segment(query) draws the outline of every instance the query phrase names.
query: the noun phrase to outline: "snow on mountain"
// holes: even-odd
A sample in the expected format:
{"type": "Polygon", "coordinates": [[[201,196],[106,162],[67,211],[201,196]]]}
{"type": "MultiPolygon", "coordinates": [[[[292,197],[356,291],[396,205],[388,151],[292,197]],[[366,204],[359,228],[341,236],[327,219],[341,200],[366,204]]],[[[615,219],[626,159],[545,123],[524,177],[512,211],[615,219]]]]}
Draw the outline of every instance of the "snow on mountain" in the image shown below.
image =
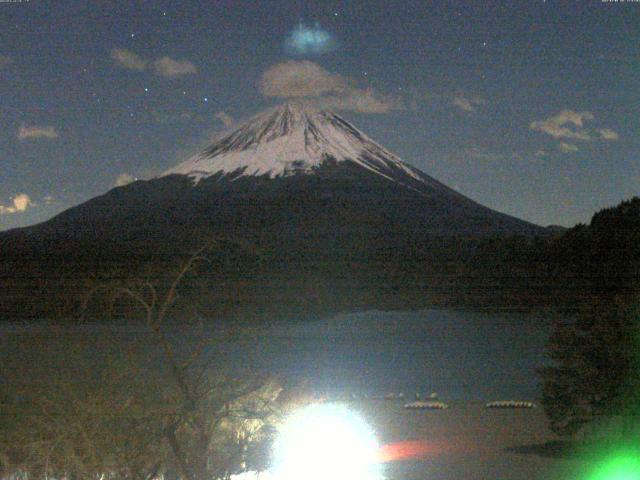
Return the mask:
{"type": "Polygon", "coordinates": [[[325,111],[320,111],[301,103],[288,103],[256,115],[236,130],[222,137],[205,150],[162,174],[161,176],[176,174],[187,175],[197,181],[216,174],[239,176],[267,176],[271,178],[301,174],[311,174],[326,161],[352,162],[376,174],[398,183],[407,184],[403,179],[420,182],[434,187],[439,183],[407,164],[372,140],[338,115],[325,111]]]}

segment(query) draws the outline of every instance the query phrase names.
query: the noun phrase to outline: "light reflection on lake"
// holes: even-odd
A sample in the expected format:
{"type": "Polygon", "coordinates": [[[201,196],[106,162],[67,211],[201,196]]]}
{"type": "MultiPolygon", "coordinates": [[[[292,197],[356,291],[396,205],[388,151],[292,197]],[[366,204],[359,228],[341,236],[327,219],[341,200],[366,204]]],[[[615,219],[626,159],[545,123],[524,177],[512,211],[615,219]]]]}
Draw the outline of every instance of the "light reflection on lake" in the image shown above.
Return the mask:
{"type": "MultiPolygon", "coordinates": [[[[536,399],[539,395],[538,379],[534,370],[545,363],[545,346],[550,330],[550,322],[541,318],[516,314],[504,314],[443,310],[427,310],[415,312],[370,312],[343,314],[327,319],[297,323],[276,323],[266,326],[243,327],[230,336],[221,336],[213,325],[205,328],[210,342],[205,354],[213,361],[222,360],[233,368],[268,373],[279,373],[294,379],[306,379],[318,392],[333,395],[382,395],[387,392],[403,392],[411,399],[415,393],[427,394],[436,391],[443,399],[478,399],[519,398],[536,399]]],[[[88,329],[97,334],[108,332],[123,338],[144,336],[149,333],[142,325],[112,326],[91,324],[64,328],[88,329]]],[[[176,329],[171,333],[177,341],[185,341],[196,336],[196,329],[176,329]]],[[[29,332],[44,327],[28,327],[17,325],[3,325],[0,332],[17,331],[29,332]]]]}

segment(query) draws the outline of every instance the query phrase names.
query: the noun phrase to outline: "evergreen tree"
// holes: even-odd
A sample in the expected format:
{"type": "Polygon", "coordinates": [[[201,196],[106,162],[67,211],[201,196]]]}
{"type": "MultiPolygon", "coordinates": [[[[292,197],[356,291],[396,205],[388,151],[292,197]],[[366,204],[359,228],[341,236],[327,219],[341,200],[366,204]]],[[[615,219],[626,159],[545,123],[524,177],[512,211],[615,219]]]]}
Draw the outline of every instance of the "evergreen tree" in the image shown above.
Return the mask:
{"type": "Polygon", "coordinates": [[[640,309],[637,295],[618,296],[594,299],[589,305],[584,306],[573,321],[558,321],[549,343],[549,355],[554,364],[540,370],[543,381],[543,405],[553,431],[561,435],[573,435],[584,426],[599,419],[614,416],[622,416],[627,432],[640,413],[640,309]]]}

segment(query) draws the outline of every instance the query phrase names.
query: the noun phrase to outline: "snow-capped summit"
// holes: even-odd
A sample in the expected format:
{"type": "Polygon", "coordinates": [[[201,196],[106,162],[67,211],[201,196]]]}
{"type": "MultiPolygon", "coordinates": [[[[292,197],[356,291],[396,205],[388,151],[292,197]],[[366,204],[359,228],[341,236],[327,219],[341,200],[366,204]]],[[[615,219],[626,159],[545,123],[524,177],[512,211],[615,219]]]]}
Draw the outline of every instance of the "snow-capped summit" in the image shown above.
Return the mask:
{"type": "Polygon", "coordinates": [[[431,179],[412,167],[372,140],[337,114],[320,110],[302,102],[290,102],[258,114],[232,132],[224,135],[203,151],[164,173],[163,176],[174,174],[186,175],[197,180],[218,174],[235,178],[242,176],[266,176],[272,178],[311,173],[326,162],[351,162],[376,174],[402,184],[417,182],[429,184],[431,179]]]}
{"type": "MultiPolygon", "coordinates": [[[[401,160],[334,113],[316,110],[303,104],[291,103],[266,111],[219,138],[209,148],[158,177],[122,185],[63,212],[41,224],[0,234],[0,252],[13,252],[16,266],[26,258],[39,259],[25,273],[39,267],[73,272],[74,283],[54,284],[40,299],[44,309],[38,319],[67,307],[69,291],[78,291],[75,285],[113,276],[168,272],[212,238],[220,239],[214,263],[193,286],[209,286],[204,302],[212,306],[211,316],[226,316],[230,309],[253,319],[254,312],[265,312],[269,319],[278,308],[307,315],[310,311],[327,312],[347,308],[375,309],[401,306],[418,298],[416,305],[448,288],[452,272],[465,271],[457,256],[469,258],[473,239],[511,235],[538,235],[546,232],[540,227],[480,205],[401,160]]],[[[30,285],[23,296],[14,296],[15,288],[4,289],[12,295],[0,296],[0,305],[11,305],[9,311],[23,311],[25,303],[34,306],[33,289],[22,272],[16,277],[15,286],[30,285]]]]}

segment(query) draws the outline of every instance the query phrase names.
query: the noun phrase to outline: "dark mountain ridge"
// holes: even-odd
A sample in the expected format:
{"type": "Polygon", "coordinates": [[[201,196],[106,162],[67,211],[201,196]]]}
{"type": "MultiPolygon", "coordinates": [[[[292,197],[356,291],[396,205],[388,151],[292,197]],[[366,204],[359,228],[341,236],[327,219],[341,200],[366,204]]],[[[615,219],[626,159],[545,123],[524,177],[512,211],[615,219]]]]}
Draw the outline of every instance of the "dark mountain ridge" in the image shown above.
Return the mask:
{"type": "Polygon", "coordinates": [[[487,208],[458,193],[394,156],[340,117],[328,112],[319,112],[297,104],[287,104],[261,114],[220,139],[209,148],[156,178],[119,187],[70,209],[41,224],[0,233],[0,248],[6,267],[3,281],[10,283],[21,271],[33,281],[40,282],[32,272],[47,271],[52,278],[49,287],[56,283],[53,272],[68,269],[68,275],[81,283],[73,288],[81,291],[91,279],[136,276],[144,263],[155,263],[154,271],[166,271],[161,265],[175,264],[210,238],[224,238],[238,265],[225,262],[226,267],[204,275],[244,283],[273,276],[276,283],[305,282],[310,278],[331,290],[331,284],[358,285],[369,299],[380,288],[387,288],[392,277],[451,276],[458,268],[449,268],[470,254],[473,239],[518,235],[531,236],[548,234],[545,229],[487,208]],[[235,254],[243,249],[251,254],[235,254]],[[235,249],[234,244],[249,246],[235,249]]]}

